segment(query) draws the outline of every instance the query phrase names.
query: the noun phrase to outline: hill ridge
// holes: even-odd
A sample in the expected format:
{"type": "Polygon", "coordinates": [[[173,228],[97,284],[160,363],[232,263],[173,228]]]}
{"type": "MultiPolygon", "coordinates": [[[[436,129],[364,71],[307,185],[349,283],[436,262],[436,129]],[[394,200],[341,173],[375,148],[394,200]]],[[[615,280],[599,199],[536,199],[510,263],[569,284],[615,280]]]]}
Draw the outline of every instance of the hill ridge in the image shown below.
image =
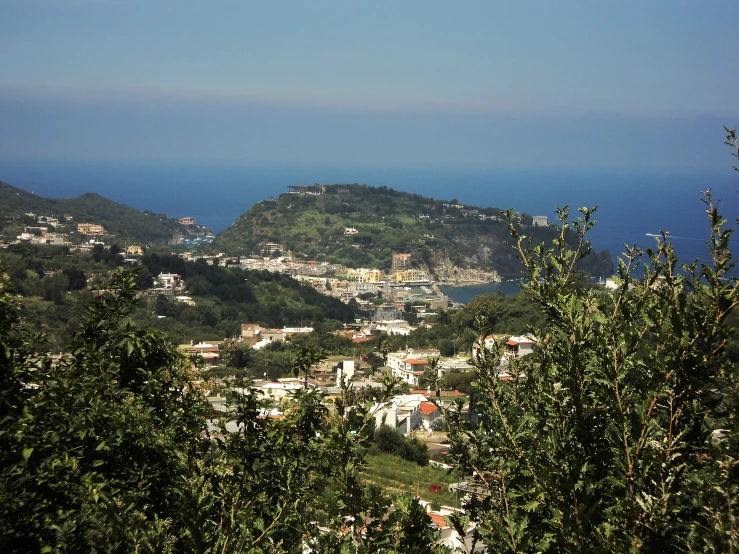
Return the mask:
{"type": "MultiPolygon", "coordinates": [[[[87,192],[73,198],[47,198],[0,181],[0,219],[2,223],[2,234],[6,241],[11,241],[28,226],[36,224],[28,214],[66,219],[70,215],[74,223],[90,223],[102,225],[109,234],[124,242],[133,242],[147,245],[156,244],[167,244],[189,234],[193,234],[193,229],[173,218],[146,210],[142,211],[117,202],[95,192],[87,192]]],[[[77,226],[62,221],[58,226],[68,231],[72,230],[77,226]]]]}
{"type": "MultiPolygon", "coordinates": [[[[505,242],[509,239],[507,225],[500,218],[501,209],[457,203],[456,198],[448,201],[382,187],[354,184],[317,184],[310,186],[293,185],[277,197],[258,202],[215,238],[212,248],[234,255],[256,255],[289,253],[296,258],[337,263],[350,267],[370,267],[387,270],[393,266],[393,253],[410,253],[414,267],[424,268],[441,280],[449,282],[472,280],[500,280],[502,276],[520,274],[521,267],[513,251],[505,242]],[[470,280],[470,272],[477,273],[478,277],[470,280]]],[[[580,268],[591,274],[610,274],[613,270],[610,253],[606,250],[587,256],[580,268]]],[[[536,241],[550,242],[557,232],[545,224],[543,220],[524,213],[521,220],[527,224],[526,233],[536,241]]]]}

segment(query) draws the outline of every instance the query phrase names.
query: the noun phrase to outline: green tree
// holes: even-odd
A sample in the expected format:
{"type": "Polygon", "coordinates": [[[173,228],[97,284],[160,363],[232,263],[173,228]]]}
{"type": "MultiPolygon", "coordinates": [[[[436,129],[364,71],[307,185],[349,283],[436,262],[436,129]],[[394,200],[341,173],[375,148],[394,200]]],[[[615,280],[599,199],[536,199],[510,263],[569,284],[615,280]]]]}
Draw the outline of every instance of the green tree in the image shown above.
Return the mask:
{"type": "MultiPolygon", "coordinates": [[[[219,433],[211,434],[205,420],[212,409],[188,380],[189,363],[160,333],[134,325],[131,316],[137,287],[132,273],[117,272],[108,293],[99,298],[86,313],[66,357],[53,366],[47,356],[36,354],[39,338],[25,331],[16,297],[10,291],[8,277],[0,275],[0,513],[0,549],[4,552],[300,552],[312,547],[315,552],[434,552],[435,536],[417,499],[397,498],[395,512],[389,513],[390,498],[362,482],[360,475],[374,428],[374,406],[382,405],[395,392],[395,383],[389,380],[382,389],[358,393],[345,386],[333,412],[329,412],[320,391],[304,388],[287,403],[282,418],[264,417],[273,406],[250,388],[232,398],[235,432],[227,432],[223,421],[219,433]]],[[[308,347],[291,357],[296,373],[304,373],[320,354],[308,347]]]]}
{"type": "Polygon", "coordinates": [[[18,342],[20,321],[13,313],[6,288],[0,292],[7,320],[15,324],[2,330],[10,386],[6,404],[10,407],[0,432],[0,523],[3,551],[160,551],[177,542],[187,517],[180,509],[181,492],[204,431],[204,400],[189,388],[185,364],[161,333],[136,328],[128,318],[135,288],[132,276],[119,273],[112,283],[117,293],[103,296],[86,314],[67,357],[53,366],[45,356],[28,356],[29,341],[18,342]]]}
{"type": "Polygon", "coordinates": [[[69,281],[65,275],[61,273],[55,273],[43,278],[41,281],[41,287],[43,298],[48,301],[52,301],[58,304],[61,303],[67,290],[69,287],[69,281]]]}
{"type": "MultiPolygon", "coordinates": [[[[576,263],[589,252],[586,233],[593,227],[593,210],[581,209],[582,217],[570,221],[567,208],[558,211],[560,233],[549,250],[521,236],[512,213],[507,213],[513,243],[528,274],[528,292],[546,313],[546,329],[535,330],[541,339],[533,358],[511,363],[512,383],[498,379],[503,342],[489,351],[482,349],[475,362],[478,394],[475,410],[481,417],[480,426],[472,426],[450,411],[450,457],[469,472],[475,471],[480,489],[467,506],[471,518],[480,522],[476,533],[495,552],[542,552],[733,551],[737,545],[737,393],[736,370],[724,353],[728,330],[722,324],[739,300],[738,280],[727,277],[734,264],[727,246],[730,235],[709,192],[704,199],[709,220],[712,263],[679,266],[667,233],[644,255],[633,246],[619,265],[620,286],[615,293],[577,286],[576,263]],[[570,232],[578,236],[574,248],[567,239],[570,232]]],[[[488,323],[480,317],[481,330],[488,323]]]]}
{"type": "Polygon", "coordinates": [[[63,274],[68,280],[68,284],[69,290],[81,290],[87,287],[87,283],[86,278],[83,270],[78,268],[67,268],[63,270],[63,274]]]}

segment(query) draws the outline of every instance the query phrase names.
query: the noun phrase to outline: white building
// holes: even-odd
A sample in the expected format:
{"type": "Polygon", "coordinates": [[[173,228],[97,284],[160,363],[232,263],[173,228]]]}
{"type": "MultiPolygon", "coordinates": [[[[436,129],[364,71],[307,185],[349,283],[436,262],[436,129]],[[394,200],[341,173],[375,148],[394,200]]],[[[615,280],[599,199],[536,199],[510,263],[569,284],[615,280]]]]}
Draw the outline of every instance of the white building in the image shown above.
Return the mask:
{"type": "Polygon", "coordinates": [[[416,350],[410,349],[407,351],[389,353],[386,364],[391,370],[393,377],[399,379],[413,387],[418,387],[420,380],[429,364],[429,359],[438,357],[440,353],[438,350],[416,350]]]}
{"type": "MultiPolygon", "coordinates": [[[[511,359],[518,358],[530,354],[534,352],[537,341],[536,337],[531,335],[506,337],[505,335],[488,335],[484,340],[484,346],[486,350],[491,351],[495,348],[496,343],[500,346],[503,339],[507,339],[503,342],[504,349],[501,362],[505,363],[511,359]]],[[[473,344],[473,357],[476,357],[479,349],[479,344],[473,344]]]]}
{"type": "Polygon", "coordinates": [[[384,424],[408,436],[421,425],[422,415],[420,406],[422,402],[426,402],[427,398],[423,395],[419,394],[397,395],[388,403],[381,406],[376,405],[372,408],[375,415],[375,421],[378,428],[384,424]]]}
{"type": "Polygon", "coordinates": [[[341,367],[338,368],[337,372],[337,376],[336,385],[340,387],[343,381],[347,381],[353,377],[355,373],[355,365],[354,360],[343,360],[341,367]]]}

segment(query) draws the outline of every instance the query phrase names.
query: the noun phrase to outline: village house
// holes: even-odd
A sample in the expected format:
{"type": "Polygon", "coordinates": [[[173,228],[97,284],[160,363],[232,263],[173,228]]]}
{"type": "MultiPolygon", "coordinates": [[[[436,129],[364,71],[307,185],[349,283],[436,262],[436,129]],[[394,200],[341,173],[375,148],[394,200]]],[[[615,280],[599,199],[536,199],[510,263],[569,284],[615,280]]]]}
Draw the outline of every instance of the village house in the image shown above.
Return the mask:
{"type": "Polygon", "coordinates": [[[241,324],[241,332],[240,341],[254,348],[258,349],[273,341],[280,342],[284,340],[284,335],[282,329],[274,329],[264,328],[257,324],[241,324]]]}
{"type": "Polygon", "coordinates": [[[220,361],[219,346],[216,344],[202,342],[197,344],[185,344],[178,346],[178,350],[191,356],[199,358],[207,365],[217,365],[220,361]]]}
{"type": "Polygon", "coordinates": [[[56,233],[45,233],[38,237],[33,237],[30,242],[34,244],[45,245],[70,245],[71,243],[66,239],[65,235],[56,233]]]}
{"type": "Polygon", "coordinates": [[[438,510],[434,510],[430,502],[420,501],[431,520],[431,525],[438,535],[438,539],[437,544],[448,547],[452,552],[468,552],[472,554],[482,554],[487,552],[487,548],[481,542],[475,545],[474,551],[472,548],[476,524],[470,523],[465,531],[465,536],[463,537],[448,523],[446,518],[455,514],[463,514],[464,510],[454,508],[447,506],[441,506],[438,510]]]}
{"type": "Polygon", "coordinates": [[[404,382],[416,387],[418,386],[420,378],[423,374],[429,363],[428,359],[438,357],[440,353],[438,350],[412,350],[388,353],[386,364],[390,369],[394,378],[399,378],[404,382]]]}
{"type": "Polygon", "coordinates": [[[439,361],[438,367],[439,377],[442,377],[448,373],[453,373],[457,372],[462,373],[472,371],[474,368],[469,362],[467,358],[455,357],[457,358],[446,358],[439,361]]]}
{"type": "Polygon", "coordinates": [[[444,390],[438,391],[438,397],[436,393],[428,388],[426,389],[411,389],[409,394],[421,394],[430,397],[434,396],[434,402],[439,405],[445,408],[448,408],[454,404],[460,399],[466,402],[468,399],[467,395],[457,390],[444,390]]]}
{"type": "Polygon", "coordinates": [[[378,428],[384,424],[402,433],[407,436],[410,436],[413,430],[417,429],[421,423],[421,403],[427,401],[426,396],[419,394],[410,394],[408,395],[398,395],[392,398],[390,402],[380,406],[376,405],[372,408],[375,415],[375,423],[378,428]]]}
{"type": "Polygon", "coordinates": [[[165,289],[173,289],[181,287],[181,276],[178,274],[165,273],[161,273],[155,278],[161,287],[165,289]]]}
{"type": "Polygon", "coordinates": [[[135,245],[130,245],[126,247],[126,254],[130,256],[141,256],[144,254],[143,249],[141,246],[135,245]]]}
{"type": "Polygon", "coordinates": [[[372,334],[374,332],[384,332],[390,335],[401,335],[408,336],[412,330],[416,329],[416,327],[412,327],[407,321],[400,319],[395,320],[385,320],[372,323],[368,329],[368,334],[372,334]]]}
{"type": "Polygon", "coordinates": [[[391,304],[383,304],[378,306],[375,312],[374,319],[379,321],[398,320],[403,319],[403,311],[396,306],[391,304]]]}
{"type": "Polygon", "coordinates": [[[106,231],[102,225],[90,223],[79,223],[77,226],[77,232],[81,234],[94,236],[97,235],[105,234],[106,231]]]}
{"type": "Polygon", "coordinates": [[[428,285],[430,282],[426,273],[417,269],[405,269],[401,270],[392,271],[392,281],[394,284],[415,285],[428,285]]]}
{"type": "Polygon", "coordinates": [[[421,416],[421,424],[423,428],[427,430],[431,429],[433,422],[443,417],[441,412],[437,406],[434,403],[426,401],[427,402],[421,402],[420,406],[421,416]]]}
{"type": "MultiPolygon", "coordinates": [[[[531,335],[523,336],[508,336],[504,344],[504,348],[501,363],[506,363],[511,359],[518,358],[533,353],[536,345],[537,339],[531,335]]],[[[496,341],[500,344],[500,341],[506,338],[506,335],[488,335],[484,340],[484,346],[489,352],[495,347],[496,341]]],[[[477,343],[473,345],[473,357],[476,357],[480,346],[477,343]]]]}

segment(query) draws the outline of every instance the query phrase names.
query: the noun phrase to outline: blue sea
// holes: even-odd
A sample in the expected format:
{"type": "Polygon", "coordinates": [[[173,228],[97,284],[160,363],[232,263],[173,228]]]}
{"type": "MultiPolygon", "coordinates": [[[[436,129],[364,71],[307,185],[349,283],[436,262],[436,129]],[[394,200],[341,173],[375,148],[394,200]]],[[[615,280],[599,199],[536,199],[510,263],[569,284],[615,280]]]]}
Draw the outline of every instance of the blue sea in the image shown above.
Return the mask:
{"type": "Polygon", "coordinates": [[[712,188],[715,198],[722,199],[722,213],[733,225],[739,212],[739,175],[728,167],[722,172],[671,171],[543,170],[539,169],[378,167],[344,166],[259,166],[171,164],[143,162],[0,161],[0,180],[43,196],[68,197],[94,192],[139,209],[148,209],[176,217],[190,216],[216,232],[222,231],[256,202],[286,192],[288,185],[310,185],[316,183],[362,183],[485,207],[514,208],[521,212],[553,218],[555,206],[599,206],[595,216],[598,223],[589,236],[597,250],[608,249],[615,260],[623,251],[625,244],[652,247],[656,241],[647,233],[670,232],[680,260],[705,259],[709,225],[700,199],[701,191],[712,188]]]}

